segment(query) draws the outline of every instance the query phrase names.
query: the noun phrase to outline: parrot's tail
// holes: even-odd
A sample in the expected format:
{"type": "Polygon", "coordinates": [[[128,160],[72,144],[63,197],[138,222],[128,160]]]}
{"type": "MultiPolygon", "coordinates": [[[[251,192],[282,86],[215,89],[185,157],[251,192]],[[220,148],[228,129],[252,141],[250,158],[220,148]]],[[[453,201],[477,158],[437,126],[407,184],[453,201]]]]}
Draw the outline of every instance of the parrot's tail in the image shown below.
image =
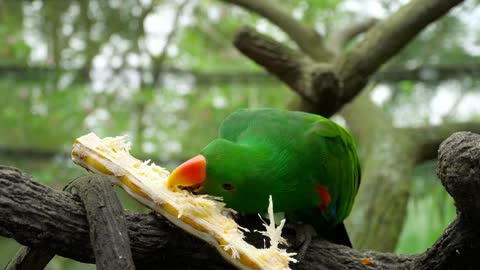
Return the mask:
{"type": "Polygon", "coordinates": [[[352,248],[352,244],[349,237],[344,224],[343,222],[338,224],[335,227],[335,237],[334,241],[335,243],[350,247],[351,248],[352,248]]]}

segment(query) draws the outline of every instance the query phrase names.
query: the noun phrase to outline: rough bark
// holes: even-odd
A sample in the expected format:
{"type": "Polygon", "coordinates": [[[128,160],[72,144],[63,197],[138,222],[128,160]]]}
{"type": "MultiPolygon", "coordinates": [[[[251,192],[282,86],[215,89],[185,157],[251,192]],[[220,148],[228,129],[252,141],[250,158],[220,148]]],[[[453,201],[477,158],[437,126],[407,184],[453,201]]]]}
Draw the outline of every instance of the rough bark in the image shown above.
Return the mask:
{"type": "MultiPolygon", "coordinates": [[[[317,98],[317,93],[314,92],[317,88],[311,85],[315,83],[322,85],[321,89],[327,89],[330,91],[334,91],[340,87],[339,83],[330,65],[318,64],[304,54],[294,50],[278,42],[263,34],[259,33],[251,27],[246,27],[237,32],[234,42],[235,46],[245,55],[249,57],[283,82],[305,99],[314,102],[320,102],[317,98]]],[[[332,99],[332,103],[336,103],[336,99],[332,99]]]]}
{"type": "MultiPolygon", "coordinates": [[[[320,239],[315,239],[302,262],[293,266],[294,269],[478,269],[480,265],[477,255],[480,251],[480,201],[477,197],[480,187],[480,135],[466,132],[461,132],[453,135],[442,144],[439,153],[439,165],[438,174],[447,190],[454,198],[459,215],[432,248],[421,254],[405,256],[369,251],[360,251],[327,242],[320,239]]],[[[78,197],[66,192],[59,192],[37,183],[17,169],[9,167],[0,167],[0,213],[3,217],[0,221],[0,234],[15,239],[22,244],[34,247],[41,244],[60,255],[84,262],[95,262],[88,234],[88,224],[85,211],[78,197]]],[[[231,269],[216,252],[213,248],[153,215],[125,212],[128,232],[132,245],[132,253],[138,269],[152,269],[162,267],[166,269],[231,269]]],[[[292,240],[294,235],[287,234],[287,238],[292,240]]]]}
{"type": "Polygon", "coordinates": [[[447,191],[454,199],[457,210],[468,223],[476,228],[480,225],[480,199],[478,196],[480,189],[480,135],[469,132],[459,132],[451,136],[440,145],[439,156],[439,163],[437,173],[447,191]]]}
{"type": "MultiPolygon", "coordinates": [[[[0,232],[2,236],[13,238],[19,243],[33,248],[46,246],[60,256],[71,258],[81,262],[94,263],[95,259],[89,237],[89,228],[82,202],[78,197],[70,193],[57,191],[32,180],[29,176],[14,168],[10,167],[0,166],[0,218],[0,232]]],[[[195,259],[191,263],[187,257],[192,256],[198,260],[207,260],[209,256],[216,269],[221,269],[227,265],[214,249],[199,240],[193,238],[154,214],[140,214],[126,211],[124,212],[134,260],[137,269],[143,269],[158,268],[159,263],[163,264],[166,269],[182,269],[195,263],[195,259]],[[191,255],[194,250],[203,252],[191,255]],[[173,260],[178,257],[185,260],[173,260]]]]}
{"type": "Polygon", "coordinates": [[[112,182],[107,176],[89,174],[75,179],[69,186],[67,190],[77,195],[81,200],[86,211],[90,234],[90,240],[94,252],[96,268],[102,270],[131,269],[135,269],[132,257],[126,224],[122,206],[114,191],[112,182]]]}

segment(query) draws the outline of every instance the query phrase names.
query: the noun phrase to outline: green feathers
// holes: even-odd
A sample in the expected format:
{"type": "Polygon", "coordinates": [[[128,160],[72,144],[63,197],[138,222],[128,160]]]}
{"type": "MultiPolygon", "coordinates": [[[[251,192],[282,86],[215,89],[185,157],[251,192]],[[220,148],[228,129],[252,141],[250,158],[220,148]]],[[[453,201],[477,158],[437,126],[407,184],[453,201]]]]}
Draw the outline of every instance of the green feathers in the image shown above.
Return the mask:
{"type": "Polygon", "coordinates": [[[202,150],[202,155],[207,159],[206,178],[201,192],[223,197],[228,206],[244,213],[258,213],[267,212],[268,196],[272,194],[276,212],[286,212],[287,216],[315,224],[317,228],[329,224],[337,224],[343,221],[350,213],[360,180],[360,167],[354,142],[350,134],[343,128],[328,119],[311,114],[272,109],[243,109],[235,112],[224,121],[220,129],[219,138],[213,141],[202,150]]]}

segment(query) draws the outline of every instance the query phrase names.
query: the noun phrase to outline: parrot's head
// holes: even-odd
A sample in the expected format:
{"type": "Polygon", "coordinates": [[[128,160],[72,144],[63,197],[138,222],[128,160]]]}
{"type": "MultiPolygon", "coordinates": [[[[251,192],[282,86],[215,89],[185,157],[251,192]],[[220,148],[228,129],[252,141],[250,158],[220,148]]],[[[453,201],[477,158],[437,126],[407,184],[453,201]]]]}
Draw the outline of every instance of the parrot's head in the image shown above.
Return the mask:
{"type": "Polygon", "coordinates": [[[200,154],[188,160],[176,168],[170,175],[167,181],[167,185],[172,189],[178,186],[188,189],[199,194],[208,194],[214,196],[222,197],[227,206],[241,212],[245,209],[251,210],[253,208],[248,205],[249,201],[255,202],[257,207],[267,206],[270,187],[266,186],[270,182],[266,181],[259,181],[265,168],[268,167],[268,155],[260,150],[249,146],[234,143],[222,139],[218,139],[213,141],[202,150],[200,154]],[[265,205],[258,202],[265,201],[265,205]]]}

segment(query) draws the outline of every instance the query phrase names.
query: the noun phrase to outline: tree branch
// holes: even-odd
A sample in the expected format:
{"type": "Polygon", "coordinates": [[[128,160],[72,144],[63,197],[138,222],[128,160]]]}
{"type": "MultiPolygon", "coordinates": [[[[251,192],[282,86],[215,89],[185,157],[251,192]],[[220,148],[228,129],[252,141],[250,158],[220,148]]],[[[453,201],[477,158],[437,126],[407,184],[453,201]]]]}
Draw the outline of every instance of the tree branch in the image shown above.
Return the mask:
{"type": "MultiPolygon", "coordinates": [[[[445,14],[453,7],[463,0],[413,0],[384,20],[374,25],[367,33],[364,39],[358,43],[357,47],[339,56],[328,64],[316,65],[304,60],[305,56],[298,60],[293,57],[282,58],[285,51],[284,46],[270,46],[268,51],[269,59],[278,58],[277,62],[284,60],[283,65],[294,67],[296,72],[288,72],[287,75],[291,78],[283,78],[284,74],[268,66],[264,66],[267,70],[285,82],[295,81],[294,87],[290,86],[310,103],[312,102],[311,111],[328,117],[332,115],[359,93],[380,66],[397,53],[428,25],[445,14]],[[327,78],[330,83],[322,83],[327,78]]],[[[263,58],[265,54],[258,50],[258,44],[273,44],[272,40],[263,35],[255,33],[253,29],[242,29],[235,38],[235,44],[238,49],[259,64],[264,65],[263,58]]]]}
{"type": "MultiPolygon", "coordinates": [[[[480,199],[477,197],[480,192],[480,135],[469,132],[457,132],[440,144],[439,154],[438,175],[447,191],[454,199],[457,210],[460,214],[460,219],[477,229],[480,224],[480,199]]],[[[476,247],[480,246],[477,242],[476,247]]]]}
{"type": "Polygon", "coordinates": [[[349,101],[362,90],[371,75],[375,72],[386,62],[397,53],[428,25],[447,13],[452,8],[464,0],[413,0],[382,21],[378,23],[367,32],[364,40],[359,43],[357,47],[347,52],[335,60],[335,69],[343,86],[339,94],[339,98],[345,103],[349,101]]]}
{"type": "Polygon", "coordinates": [[[310,101],[315,104],[321,102],[318,96],[327,97],[332,102],[326,105],[330,108],[338,107],[336,95],[337,89],[340,88],[340,84],[335,73],[334,73],[331,65],[317,63],[302,53],[295,51],[263,34],[259,33],[251,27],[243,27],[237,34],[234,41],[234,45],[244,54],[263,67],[272,74],[285,83],[292,89],[305,99],[310,101]],[[317,92],[321,88],[322,93],[317,92]]]}
{"type": "Polygon", "coordinates": [[[455,132],[462,131],[468,131],[476,133],[480,133],[480,122],[465,122],[461,123],[447,123],[437,126],[418,127],[410,128],[400,128],[398,132],[406,132],[414,141],[418,142],[418,161],[425,161],[435,159],[437,156],[439,147],[442,142],[451,134],[455,132]]]}
{"type": "Polygon", "coordinates": [[[369,19],[359,22],[337,32],[333,33],[328,43],[331,50],[338,54],[349,42],[359,35],[367,31],[375,25],[379,20],[374,18],[369,18],[369,19]]]}
{"type": "Polygon", "coordinates": [[[130,269],[135,269],[132,257],[126,224],[121,204],[116,195],[112,183],[108,177],[104,175],[88,174],[76,179],[70,184],[66,190],[80,197],[85,209],[90,230],[90,238],[95,256],[95,262],[97,269],[103,270],[130,269]]]}
{"type": "Polygon", "coordinates": [[[275,4],[267,0],[258,1],[256,0],[222,0],[225,2],[240,6],[261,16],[262,16],[281,29],[295,42],[302,51],[317,61],[328,61],[334,55],[325,47],[322,36],[312,28],[308,27],[297,20],[285,11],[280,8],[275,4]]]}
{"type": "MultiPolygon", "coordinates": [[[[12,238],[22,244],[33,248],[38,247],[47,247],[59,255],[73,259],[81,262],[94,263],[95,261],[89,237],[89,227],[83,205],[78,197],[67,192],[56,191],[33,180],[19,170],[11,167],[0,166],[0,217],[0,235],[12,238]]],[[[185,233],[178,228],[171,225],[165,220],[154,214],[141,214],[124,211],[134,260],[137,269],[158,268],[158,265],[163,265],[167,269],[185,269],[186,266],[207,261],[213,265],[210,269],[228,269],[228,265],[216,251],[205,243],[185,233]]]]}
{"type": "MultiPolygon", "coordinates": [[[[477,257],[480,250],[480,201],[476,198],[480,190],[480,135],[466,132],[461,132],[453,135],[442,143],[439,152],[439,165],[438,174],[447,190],[455,200],[459,216],[446,230],[443,236],[426,253],[405,256],[369,251],[358,251],[318,239],[314,240],[302,262],[293,266],[294,269],[364,269],[368,267],[378,269],[473,269],[480,267],[480,261],[477,257]]],[[[77,197],[66,192],[58,192],[33,181],[27,176],[16,169],[8,167],[0,167],[0,234],[15,239],[21,243],[30,246],[44,245],[60,255],[84,262],[94,262],[93,254],[88,235],[88,227],[84,210],[77,197]]],[[[216,252],[213,248],[153,215],[126,213],[128,233],[132,244],[132,251],[137,269],[152,269],[161,265],[167,269],[231,269],[216,252]]],[[[293,235],[287,234],[287,239],[294,239],[293,235]]]]}
{"type": "Polygon", "coordinates": [[[308,91],[316,88],[311,87],[312,80],[311,76],[315,73],[320,73],[322,68],[325,70],[323,82],[333,83],[332,87],[339,87],[330,79],[335,79],[334,73],[329,72],[329,67],[324,67],[313,62],[309,57],[282,44],[265,35],[258,33],[255,29],[248,27],[243,27],[237,34],[234,41],[235,46],[244,54],[249,57],[279,79],[288,85],[303,97],[309,99],[315,99],[315,94],[308,91]]]}

